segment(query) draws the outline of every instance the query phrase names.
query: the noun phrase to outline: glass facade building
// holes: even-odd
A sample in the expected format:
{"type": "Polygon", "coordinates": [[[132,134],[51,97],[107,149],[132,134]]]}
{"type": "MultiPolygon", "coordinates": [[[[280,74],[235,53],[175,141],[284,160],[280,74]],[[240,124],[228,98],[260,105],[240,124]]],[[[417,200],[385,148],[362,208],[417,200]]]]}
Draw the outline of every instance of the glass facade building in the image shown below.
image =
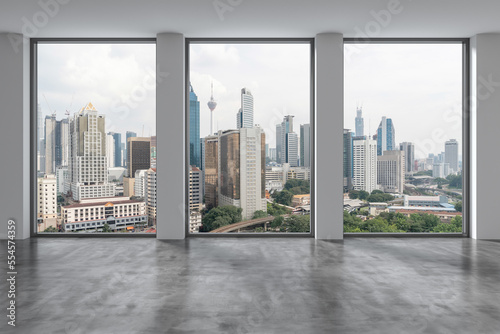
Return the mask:
{"type": "Polygon", "coordinates": [[[189,115],[190,119],[189,134],[190,156],[189,164],[197,167],[201,168],[201,148],[199,144],[200,142],[200,107],[197,95],[195,93],[192,86],[190,84],[189,101],[189,115]]]}

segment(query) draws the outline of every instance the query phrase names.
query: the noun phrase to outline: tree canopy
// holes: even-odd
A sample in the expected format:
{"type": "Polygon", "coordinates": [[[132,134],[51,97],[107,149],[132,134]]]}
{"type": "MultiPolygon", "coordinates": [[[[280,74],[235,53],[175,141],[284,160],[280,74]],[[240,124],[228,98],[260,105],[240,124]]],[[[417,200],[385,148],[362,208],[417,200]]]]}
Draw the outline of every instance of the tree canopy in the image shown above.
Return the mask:
{"type": "Polygon", "coordinates": [[[236,223],[242,221],[242,209],[234,206],[228,205],[213,208],[203,217],[202,222],[202,226],[201,231],[206,232],[216,229],[223,226],[236,223]]]}

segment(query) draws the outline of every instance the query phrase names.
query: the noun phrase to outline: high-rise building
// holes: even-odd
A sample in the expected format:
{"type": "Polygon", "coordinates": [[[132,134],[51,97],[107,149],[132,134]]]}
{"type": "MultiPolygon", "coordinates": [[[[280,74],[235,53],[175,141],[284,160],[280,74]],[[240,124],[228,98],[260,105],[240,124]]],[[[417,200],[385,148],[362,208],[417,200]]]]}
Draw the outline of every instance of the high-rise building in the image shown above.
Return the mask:
{"type": "Polygon", "coordinates": [[[44,231],[47,228],[51,226],[56,228],[57,212],[57,184],[55,175],[50,174],[45,176],[42,178],[38,178],[37,187],[37,206],[38,232],[44,231]]]}
{"type": "Polygon", "coordinates": [[[127,166],[127,158],[128,160],[127,153],[127,144],[128,138],[138,137],[136,133],[131,131],[127,131],[126,134],[125,142],[125,146],[123,150],[123,157],[124,161],[123,166],[127,166]]]}
{"type": "Polygon", "coordinates": [[[296,135],[293,130],[293,115],[286,115],[283,120],[280,127],[280,147],[281,151],[279,164],[289,163],[291,167],[292,166],[298,166],[297,162],[298,158],[298,139],[296,135]],[[288,136],[289,133],[293,133],[295,135],[288,136]],[[297,149],[294,148],[297,147],[297,149]]]}
{"type": "Polygon", "coordinates": [[[151,166],[151,155],[150,151],[151,137],[129,137],[127,140],[127,169],[129,177],[134,177],[136,170],[141,169],[148,170],[151,166]]]}
{"type": "Polygon", "coordinates": [[[260,210],[267,211],[267,204],[265,196],[265,134],[259,126],[252,128],[242,128],[238,130],[229,130],[219,132],[219,154],[218,197],[219,205],[231,205],[242,208],[242,215],[243,219],[251,219],[255,211],[260,210]]]}
{"type": "Polygon", "coordinates": [[[353,188],[356,190],[363,190],[370,193],[377,188],[377,166],[376,162],[377,158],[377,145],[376,141],[369,139],[353,139],[353,188]]]}
{"type": "Polygon", "coordinates": [[[107,160],[106,153],[105,116],[100,114],[91,103],[89,103],[77,113],[75,113],[69,124],[70,132],[69,176],[68,180],[73,199],[79,201],[86,198],[107,197],[111,197],[115,196],[115,185],[108,182],[107,160]]]}
{"type": "Polygon", "coordinates": [[[391,118],[387,118],[383,116],[381,121],[377,130],[377,155],[380,156],[385,151],[390,151],[396,149],[395,134],[395,130],[391,118]]]}
{"type": "Polygon", "coordinates": [[[437,178],[446,178],[449,174],[450,176],[450,167],[449,163],[434,163],[432,166],[432,177],[437,178]]]}
{"type": "Polygon", "coordinates": [[[285,146],[286,148],[286,160],[290,167],[297,167],[298,165],[299,154],[298,149],[298,137],[296,133],[292,132],[286,134],[285,146]]]}
{"type": "Polygon", "coordinates": [[[458,153],[458,143],[456,139],[449,139],[451,140],[445,142],[445,151],[444,162],[449,164],[449,168],[454,172],[458,172],[459,170],[458,153]]]}
{"type": "Polygon", "coordinates": [[[189,164],[197,167],[201,167],[201,157],[199,141],[200,139],[200,104],[191,84],[190,83],[189,104],[189,149],[190,155],[189,164]]]}
{"type": "Polygon", "coordinates": [[[109,132],[108,134],[113,136],[114,144],[114,167],[120,167],[123,165],[122,162],[122,150],[121,133],[119,133],[109,132]]]}
{"type": "Polygon", "coordinates": [[[269,151],[269,157],[271,160],[272,161],[277,161],[277,149],[275,148],[270,148],[269,151]]]}
{"type": "Polygon", "coordinates": [[[360,136],[364,136],[364,120],[362,116],[362,107],[358,107],[356,110],[355,127],[355,136],[359,137],[360,136]]]}
{"type": "Polygon", "coordinates": [[[252,128],[254,125],[254,110],[253,97],[250,91],[246,88],[241,88],[241,107],[237,114],[237,129],[244,128],[252,128]]]}
{"type": "Polygon", "coordinates": [[[56,116],[54,114],[50,116],[46,116],[45,121],[45,173],[50,174],[54,174],[57,168],[61,166],[67,166],[69,157],[69,123],[67,118],[59,121],[56,120],[56,116]]]}
{"type": "Polygon", "coordinates": [[[219,139],[218,135],[211,135],[204,138],[205,143],[204,145],[205,149],[204,160],[204,184],[205,204],[207,209],[210,209],[214,207],[218,206],[218,159],[218,145],[219,139]]]}
{"type": "Polygon", "coordinates": [[[203,200],[201,183],[202,179],[202,173],[200,169],[195,166],[189,166],[189,205],[190,211],[200,211],[202,208],[202,198],[203,200]]]}
{"type": "Polygon", "coordinates": [[[156,172],[156,168],[150,168],[146,174],[146,189],[147,189],[145,198],[147,215],[148,217],[149,225],[156,225],[156,199],[157,189],[156,172]]]}
{"type": "Polygon", "coordinates": [[[384,192],[403,194],[405,182],[406,160],[404,151],[399,151],[395,150],[393,151],[384,151],[382,156],[377,156],[377,183],[384,192]]]}
{"type": "Polygon", "coordinates": [[[141,169],[140,170],[136,170],[135,174],[134,189],[134,196],[142,198],[146,198],[147,186],[147,171],[149,170],[141,169]]]}
{"type": "Polygon", "coordinates": [[[310,162],[310,148],[311,150],[310,144],[311,146],[310,139],[311,139],[310,132],[310,124],[303,124],[301,125],[300,126],[300,165],[306,167],[310,167],[311,163],[310,162]]]}
{"type": "Polygon", "coordinates": [[[107,164],[108,168],[115,167],[115,149],[114,136],[110,133],[109,132],[106,136],[106,148],[107,164]]]}
{"type": "Polygon", "coordinates": [[[151,142],[150,146],[151,154],[151,168],[156,168],[157,149],[157,137],[155,136],[151,136],[151,142]]]}
{"type": "Polygon", "coordinates": [[[405,157],[406,173],[411,173],[416,170],[415,169],[415,162],[414,153],[415,151],[414,144],[410,142],[404,142],[400,144],[400,151],[404,151],[405,157]]]}
{"type": "Polygon", "coordinates": [[[352,179],[353,175],[353,134],[349,129],[344,129],[343,138],[343,173],[344,183],[343,181],[344,193],[352,189],[352,185],[353,181],[352,179]]]}
{"type": "Polygon", "coordinates": [[[276,125],[276,162],[281,164],[282,162],[282,129],[281,124],[277,124],[279,125],[276,125]]]}

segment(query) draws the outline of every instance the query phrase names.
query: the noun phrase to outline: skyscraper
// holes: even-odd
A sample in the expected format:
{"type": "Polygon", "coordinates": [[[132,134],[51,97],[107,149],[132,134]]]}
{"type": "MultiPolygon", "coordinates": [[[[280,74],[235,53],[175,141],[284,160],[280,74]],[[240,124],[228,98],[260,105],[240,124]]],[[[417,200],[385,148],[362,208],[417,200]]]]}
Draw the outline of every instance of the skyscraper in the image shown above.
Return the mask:
{"type": "Polygon", "coordinates": [[[400,144],[400,150],[405,152],[405,158],[406,172],[409,173],[413,172],[415,169],[415,161],[414,154],[415,150],[414,148],[414,144],[410,142],[404,142],[400,144]]]}
{"type": "Polygon", "coordinates": [[[109,132],[108,134],[112,135],[114,140],[114,155],[115,153],[114,160],[114,167],[121,167],[122,165],[122,151],[121,144],[122,146],[121,139],[121,133],[119,133],[109,132]]]}
{"type": "Polygon", "coordinates": [[[109,132],[106,136],[106,149],[107,163],[107,167],[110,168],[115,167],[115,149],[114,136],[110,133],[109,132]]]}
{"type": "Polygon", "coordinates": [[[280,158],[280,164],[289,163],[291,167],[297,166],[298,152],[298,139],[296,135],[293,130],[293,115],[288,115],[284,117],[279,130],[280,134],[280,151],[281,149],[280,158]],[[293,135],[288,136],[289,133],[293,133],[293,135]]]}
{"type": "Polygon", "coordinates": [[[445,142],[445,157],[444,155],[445,160],[444,162],[449,164],[449,168],[454,172],[458,172],[459,170],[458,155],[458,143],[456,139],[449,139],[451,140],[445,142]]]}
{"type": "Polygon", "coordinates": [[[219,205],[231,205],[242,208],[242,215],[243,219],[251,219],[255,211],[260,210],[267,211],[267,204],[265,196],[265,134],[259,126],[252,128],[242,128],[238,130],[228,130],[223,132],[219,132],[219,154],[218,197],[219,205]]]}
{"type": "Polygon", "coordinates": [[[141,169],[148,170],[151,166],[151,158],[150,147],[151,137],[129,137],[127,140],[127,175],[133,178],[136,171],[141,169]]]}
{"type": "Polygon", "coordinates": [[[45,173],[50,174],[54,174],[57,168],[61,166],[67,166],[69,157],[69,126],[68,119],[64,119],[59,121],[56,120],[56,116],[54,114],[50,116],[46,116],[45,121],[45,173]]]}
{"type": "Polygon", "coordinates": [[[377,156],[377,184],[380,185],[384,192],[397,193],[403,194],[405,182],[405,173],[406,167],[404,151],[399,151],[395,150],[393,151],[384,151],[382,156],[377,156]]]}
{"type": "Polygon", "coordinates": [[[276,125],[276,162],[281,164],[282,162],[282,150],[281,152],[282,146],[282,129],[281,124],[277,124],[279,125],[276,125]]]}
{"type": "Polygon", "coordinates": [[[285,146],[286,148],[286,160],[290,167],[297,167],[298,165],[299,154],[298,145],[298,137],[296,133],[292,132],[286,134],[285,146]]]}
{"type": "Polygon", "coordinates": [[[201,167],[201,160],[199,140],[200,140],[200,106],[197,95],[195,93],[191,84],[190,83],[189,104],[189,147],[190,157],[189,164],[197,167],[201,167]]]}
{"type": "Polygon", "coordinates": [[[377,145],[375,141],[370,139],[353,139],[353,186],[355,190],[363,190],[370,193],[377,188],[376,183],[377,185],[377,145]]]}
{"type": "Polygon", "coordinates": [[[237,114],[237,129],[244,128],[252,128],[254,125],[254,110],[253,97],[250,91],[246,88],[241,88],[241,107],[237,114]]]}
{"type": "Polygon", "coordinates": [[[343,171],[344,183],[343,181],[344,193],[352,189],[353,165],[353,134],[349,129],[344,129],[343,138],[343,171]]]}
{"type": "Polygon", "coordinates": [[[69,124],[70,139],[69,162],[69,176],[68,180],[73,199],[77,201],[87,198],[106,197],[111,197],[115,196],[115,185],[108,183],[108,176],[106,150],[105,116],[100,114],[91,103],[89,103],[77,113],[75,113],[69,124]]]}
{"type": "Polygon", "coordinates": [[[190,210],[194,210],[199,211],[202,209],[202,201],[203,197],[201,192],[202,188],[201,184],[202,180],[202,173],[200,169],[194,166],[189,166],[189,206],[190,210]]]}
{"type": "Polygon", "coordinates": [[[218,145],[219,139],[218,135],[213,135],[205,137],[205,154],[204,173],[204,177],[205,187],[204,185],[205,202],[206,208],[209,209],[218,206],[218,199],[217,201],[218,193],[218,145]]]}
{"type": "Polygon", "coordinates": [[[127,131],[124,145],[123,154],[123,159],[124,161],[123,166],[127,167],[127,144],[128,138],[137,137],[137,135],[136,133],[131,131],[127,131]]]}
{"type": "Polygon", "coordinates": [[[356,111],[355,126],[355,136],[364,136],[364,120],[362,116],[362,107],[358,107],[356,111]]]}
{"type": "Polygon", "coordinates": [[[395,137],[395,130],[391,118],[387,118],[383,116],[381,121],[377,130],[377,155],[380,156],[385,151],[389,151],[394,150],[396,146],[395,137]]]}
{"type": "Polygon", "coordinates": [[[306,167],[310,167],[310,133],[310,124],[303,124],[301,125],[300,126],[300,165],[306,167]]]}

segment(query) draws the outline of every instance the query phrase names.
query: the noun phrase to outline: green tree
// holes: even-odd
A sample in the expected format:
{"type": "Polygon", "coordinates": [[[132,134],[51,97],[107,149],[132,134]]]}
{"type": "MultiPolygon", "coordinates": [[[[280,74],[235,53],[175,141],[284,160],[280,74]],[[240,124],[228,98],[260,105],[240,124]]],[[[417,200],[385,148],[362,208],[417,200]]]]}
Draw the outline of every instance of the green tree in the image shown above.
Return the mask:
{"type": "Polygon", "coordinates": [[[107,233],[112,232],[112,230],[109,225],[108,223],[105,223],[102,229],[102,232],[107,233]]]}
{"type": "Polygon", "coordinates": [[[302,194],[306,194],[310,193],[310,182],[306,180],[293,179],[289,179],[285,184],[284,189],[289,191],[295,195],[302,194]]]}
{"type": "Polygon", "coordinates": [[[291,205],[294,194],[291,192],[285,189],[283,191],[279,192],[275,199],[276,202],[284,205],[289,206],[291,205]]]}
{"type": "Polygon", "coordinates": [[[241,221],[242,219],[241,213],[242,209],[234,206],[228,205],[213,208],[203,217],[202,222],[202,231],[208,232],[215,229],[229,224],[233,224],[241,221]],[[225,217],[223,218],[217,219],[220,217],[225,217]]]}
{"type": "Polygon", "coordinates": [[[372,191],[371,194],[371,195],[378,194],[383,194],[384,192],[380,190],[376,189],[372,191]]]}
{"type": "Polygon", "coordinates": [[[43,232],[59,232],[59,228],[58,230],[57,228],[53,226],[50,226],[46,228],[43,232]]]}
{"type": "Polygon", "coordinates": [[[256,211],[255,211],[253,216],[252,219],[254,219],[263,218],[268,216],[268,214],[262,210],[258,210],[256,211]]]}
{"type": "Polygon", "coordinates": [[[451,174],[446,177],[446,178],[449,182],[449,188],[463,189],[462,188],[462,176],[461,174],[455,175],[451,174]]]}
{"type": "Polygon", "coordinates": [[[462,201],[460,201],[456,203],[455,206],[455,210],[459,212],[462,212],[462,201]]]}
{"type": "Polygon", "coordinates": [[[270,225],[272,228],[276,228],[281,226],[284,222],[284,217],[282,216],[276,216],[273,220],[270,225]]]}
{"type": "Polygon", "coordinates": [[[362,200],[366,200],[369,196],[370,194],[367,192],[363,190],[360,190],[359,193],[359,199],[362,200]]]}
{"type": "Polygon", "coordinates": [[[358,199],[359,195],[359,191],[354,190],[350,190],[348,194],[349,194],[349,198],[352,199],[358,199]]]}
{"type": "Polygon", "coordinates": [[[297,232],[308,233],[310,230],[310,216],[308,215],[293,215],[285,222],[288,226],[288,231],[291,232],[297,232]]]}

